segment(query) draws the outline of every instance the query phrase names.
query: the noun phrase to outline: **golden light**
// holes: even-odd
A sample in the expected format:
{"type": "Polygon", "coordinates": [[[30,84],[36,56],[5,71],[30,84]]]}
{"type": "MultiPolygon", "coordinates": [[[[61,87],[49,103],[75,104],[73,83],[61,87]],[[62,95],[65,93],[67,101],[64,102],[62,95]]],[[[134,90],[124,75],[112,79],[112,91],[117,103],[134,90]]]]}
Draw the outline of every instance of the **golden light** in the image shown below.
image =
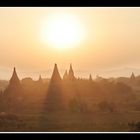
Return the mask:
{"type": "Polygon", "coordinates": [[[47,19],[42,22],[41,31],[41,39],[44,43],[49,45],[50,46],[61,49],[69,48],[77,46],[81,41],[83,41],[85,33],[81,23],[78,20],[74,15],[72,15],[61,13],[56,13],[54,14],[50,14],[47,18],[47,19]]]}

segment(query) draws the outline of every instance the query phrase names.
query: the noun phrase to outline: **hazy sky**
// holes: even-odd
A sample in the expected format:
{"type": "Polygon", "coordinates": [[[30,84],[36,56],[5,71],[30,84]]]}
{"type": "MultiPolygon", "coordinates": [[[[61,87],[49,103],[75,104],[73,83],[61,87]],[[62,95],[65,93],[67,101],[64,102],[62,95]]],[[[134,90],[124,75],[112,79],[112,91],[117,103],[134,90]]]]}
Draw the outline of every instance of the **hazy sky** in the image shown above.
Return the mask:
{"type": "Polygon", "coordinates": [[[77,76],[87,76],[90,72],[94,76],[98,74],[105,76],[116,76],[121,75],[128,76],[132,69],[136,74],[140,74],[140,8],[73,8],[49,8],[0,8],[0,79],[9,79],[11,75],[14,65],[17,69],[19,77],[27,76],[38,77],[39,73],[43,75],[43,77],[50,77],[54,64],[57,63],[62,75],[65,69],[69,69],[69,64],[72,63],[73,67],[76,72],[77,76]],[[69,16],[69,14],[74,15],[79,22],[79,29],[84,29],[85,33],[85,38],[79,43],[75,47],[62,50],[56,49],[41,40],[41,31],[44,21],[47,21],[49,15],[54,14],[58,14],[59,12],[64,13],[69,16]]]}

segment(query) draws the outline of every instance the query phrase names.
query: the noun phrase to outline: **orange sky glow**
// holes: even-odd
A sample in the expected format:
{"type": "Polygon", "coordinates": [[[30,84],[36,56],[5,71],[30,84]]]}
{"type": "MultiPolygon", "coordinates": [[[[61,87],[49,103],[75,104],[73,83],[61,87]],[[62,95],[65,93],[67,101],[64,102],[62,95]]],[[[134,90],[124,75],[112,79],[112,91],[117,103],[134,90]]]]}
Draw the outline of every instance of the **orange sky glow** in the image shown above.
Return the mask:
{"type": "Polygon", "coordinates": [[[140,38],[140,8],[99,8],[92,7],[76,8],[78,7],[70,8],[52,8],[46,7],[30,8],[1,8],[0,9],[0,79],[9,79],[11,75],[13,67],[16,67],[18,73],[21,78],[26,76],[29,77],[38,78],[39,74],[42,74],[42,77],[46,78],[51,76],[54,63],[57,63],[62,77],[64,71],[69,68],[69,64],[72,63],[76,74],[74,75],[81,77],[88,77],[90,73],[95,77],[98,74],[105,77],[118,76],[129,76],[133,70],[136,75],[140,75],[140,38]]]}

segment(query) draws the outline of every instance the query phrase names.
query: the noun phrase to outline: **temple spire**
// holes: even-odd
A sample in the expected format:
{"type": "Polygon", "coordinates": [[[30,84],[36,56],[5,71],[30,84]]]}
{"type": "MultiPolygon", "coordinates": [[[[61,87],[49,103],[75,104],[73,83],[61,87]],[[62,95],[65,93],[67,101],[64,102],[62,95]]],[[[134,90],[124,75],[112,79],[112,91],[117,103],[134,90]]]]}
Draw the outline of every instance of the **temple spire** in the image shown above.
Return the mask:
{"type": "Polygon", "coordinates": [[[39,77],[39,81],[42,81],[42,78],[40,74],[39,77]]]}
{"type": "Polygon", "coordinates": [[[132,73],[130,78],[132,79],[135,79],[135,76],[133,72],[132,73]]]}
{"type": "Polygon", "coordinates": [[[17,75],[16,68],[14,67],[13,73],[11,78],[9,82],[10,84],[11,85],[15,85],[20,84],[20,81],[17,75]]]}
{"type": "Polygon", "coordinates": [[[62,110],[65,108],[64,102],[65,102],[63,98],[62,81],[57,67],[57,63],[56,65],[55,63],[53,73],[51,78],[47,92],[46,105],[46,110],[49,111],[55,111],[53,110],[57,111],[62,110]]]}
{"type": "Polygon", "coordinates": [[[69,80],[75,80],[74,72],[73,71],[72,64],[70,64],[69,74],[68,78],[69,76],[69,80]]]}
{"type": "Polygon", "coordinates": [[[39,75],[38,83],[39,82],[41,85],[43,82],[41,75],[39,75]]]}
{"type": "Polygon", "coordinates": [[[9,85],[7,87],[4,91],[5,99],[8,104],[7,109],[10,110],[11,110],[11,109],[16,111],[19,110],[20,112],[21,108],[20,108],[22,105],[23,95],[23,91],[22,87],[20,83],[20,81],[17,75],[16,68],[14,67],[13,73],[11,78],[9,82],[9,85]]]}
{"type": "Polygon", "coordinates": [[[61,79],[57,66],[57,64],[55,62],[53,73],[51,78],[51,82],[60,82],[61,80],[61,79]]]}
{"type": "Polygon", "coordinates": [[[70,75],[74,75],[73,69],[72,68],[72,64],[70,64],[69,76],[70,75]]]}
{"type": "Polygon", "coordinates": [[[92,77],[90,73],[89,80],[90,81],[92,81],[92,77]]]}

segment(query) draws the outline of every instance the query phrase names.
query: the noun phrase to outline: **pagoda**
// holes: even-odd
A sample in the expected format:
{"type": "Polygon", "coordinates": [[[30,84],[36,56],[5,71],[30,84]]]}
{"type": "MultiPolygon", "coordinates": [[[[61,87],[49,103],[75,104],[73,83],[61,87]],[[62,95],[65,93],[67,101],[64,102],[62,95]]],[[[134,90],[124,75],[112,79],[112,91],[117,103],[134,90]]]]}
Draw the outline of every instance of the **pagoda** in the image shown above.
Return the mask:
{"type": "Polygon", "coordinates": [[[12,87],[16,87],[20,86],[20,81],[17,75],[16,68],[14,67],[13,73],[11,78],[9,82],[9,86],[12,87]]]}
{"type": "Polygon", "coordinates": [[[55,64],[54,67],[53,74],[52,74],[48,89],[47,93],[46,104],[46,110],[49,111],[58,111],[63,110],[65,106],[64,107],[64,102],[62,92],[62,80],[59,73],[57,66],[57,64],[55,64]]]}
{"type": "Polygon", "coordinates": [[[72,64],[70,64],[69,74],[68,75],[68,79],[72,81],[77,79],[75,77],[74,75],[74,72],[72,66],[72,64]]]}
{"type": "Polygon", "coordinates": [[[21,102],[23,98],[23,94],[22,94],[23,92],[21,84],[16,71],[16,70],[15,66],[13,72],[12,76],[9,81],[9,85],[7,87],[4,92],[4,98],[5,98],[4,100],[6,101],[6,105],[8,108],[9,109],[13,109],[11,110],[18,109],[21,107],[21,102]]]}
{"type": "Polygon", "coordinates": [[[90,73],[89,80],[90,81],[92,81],[92,77],[90,73]]]}

